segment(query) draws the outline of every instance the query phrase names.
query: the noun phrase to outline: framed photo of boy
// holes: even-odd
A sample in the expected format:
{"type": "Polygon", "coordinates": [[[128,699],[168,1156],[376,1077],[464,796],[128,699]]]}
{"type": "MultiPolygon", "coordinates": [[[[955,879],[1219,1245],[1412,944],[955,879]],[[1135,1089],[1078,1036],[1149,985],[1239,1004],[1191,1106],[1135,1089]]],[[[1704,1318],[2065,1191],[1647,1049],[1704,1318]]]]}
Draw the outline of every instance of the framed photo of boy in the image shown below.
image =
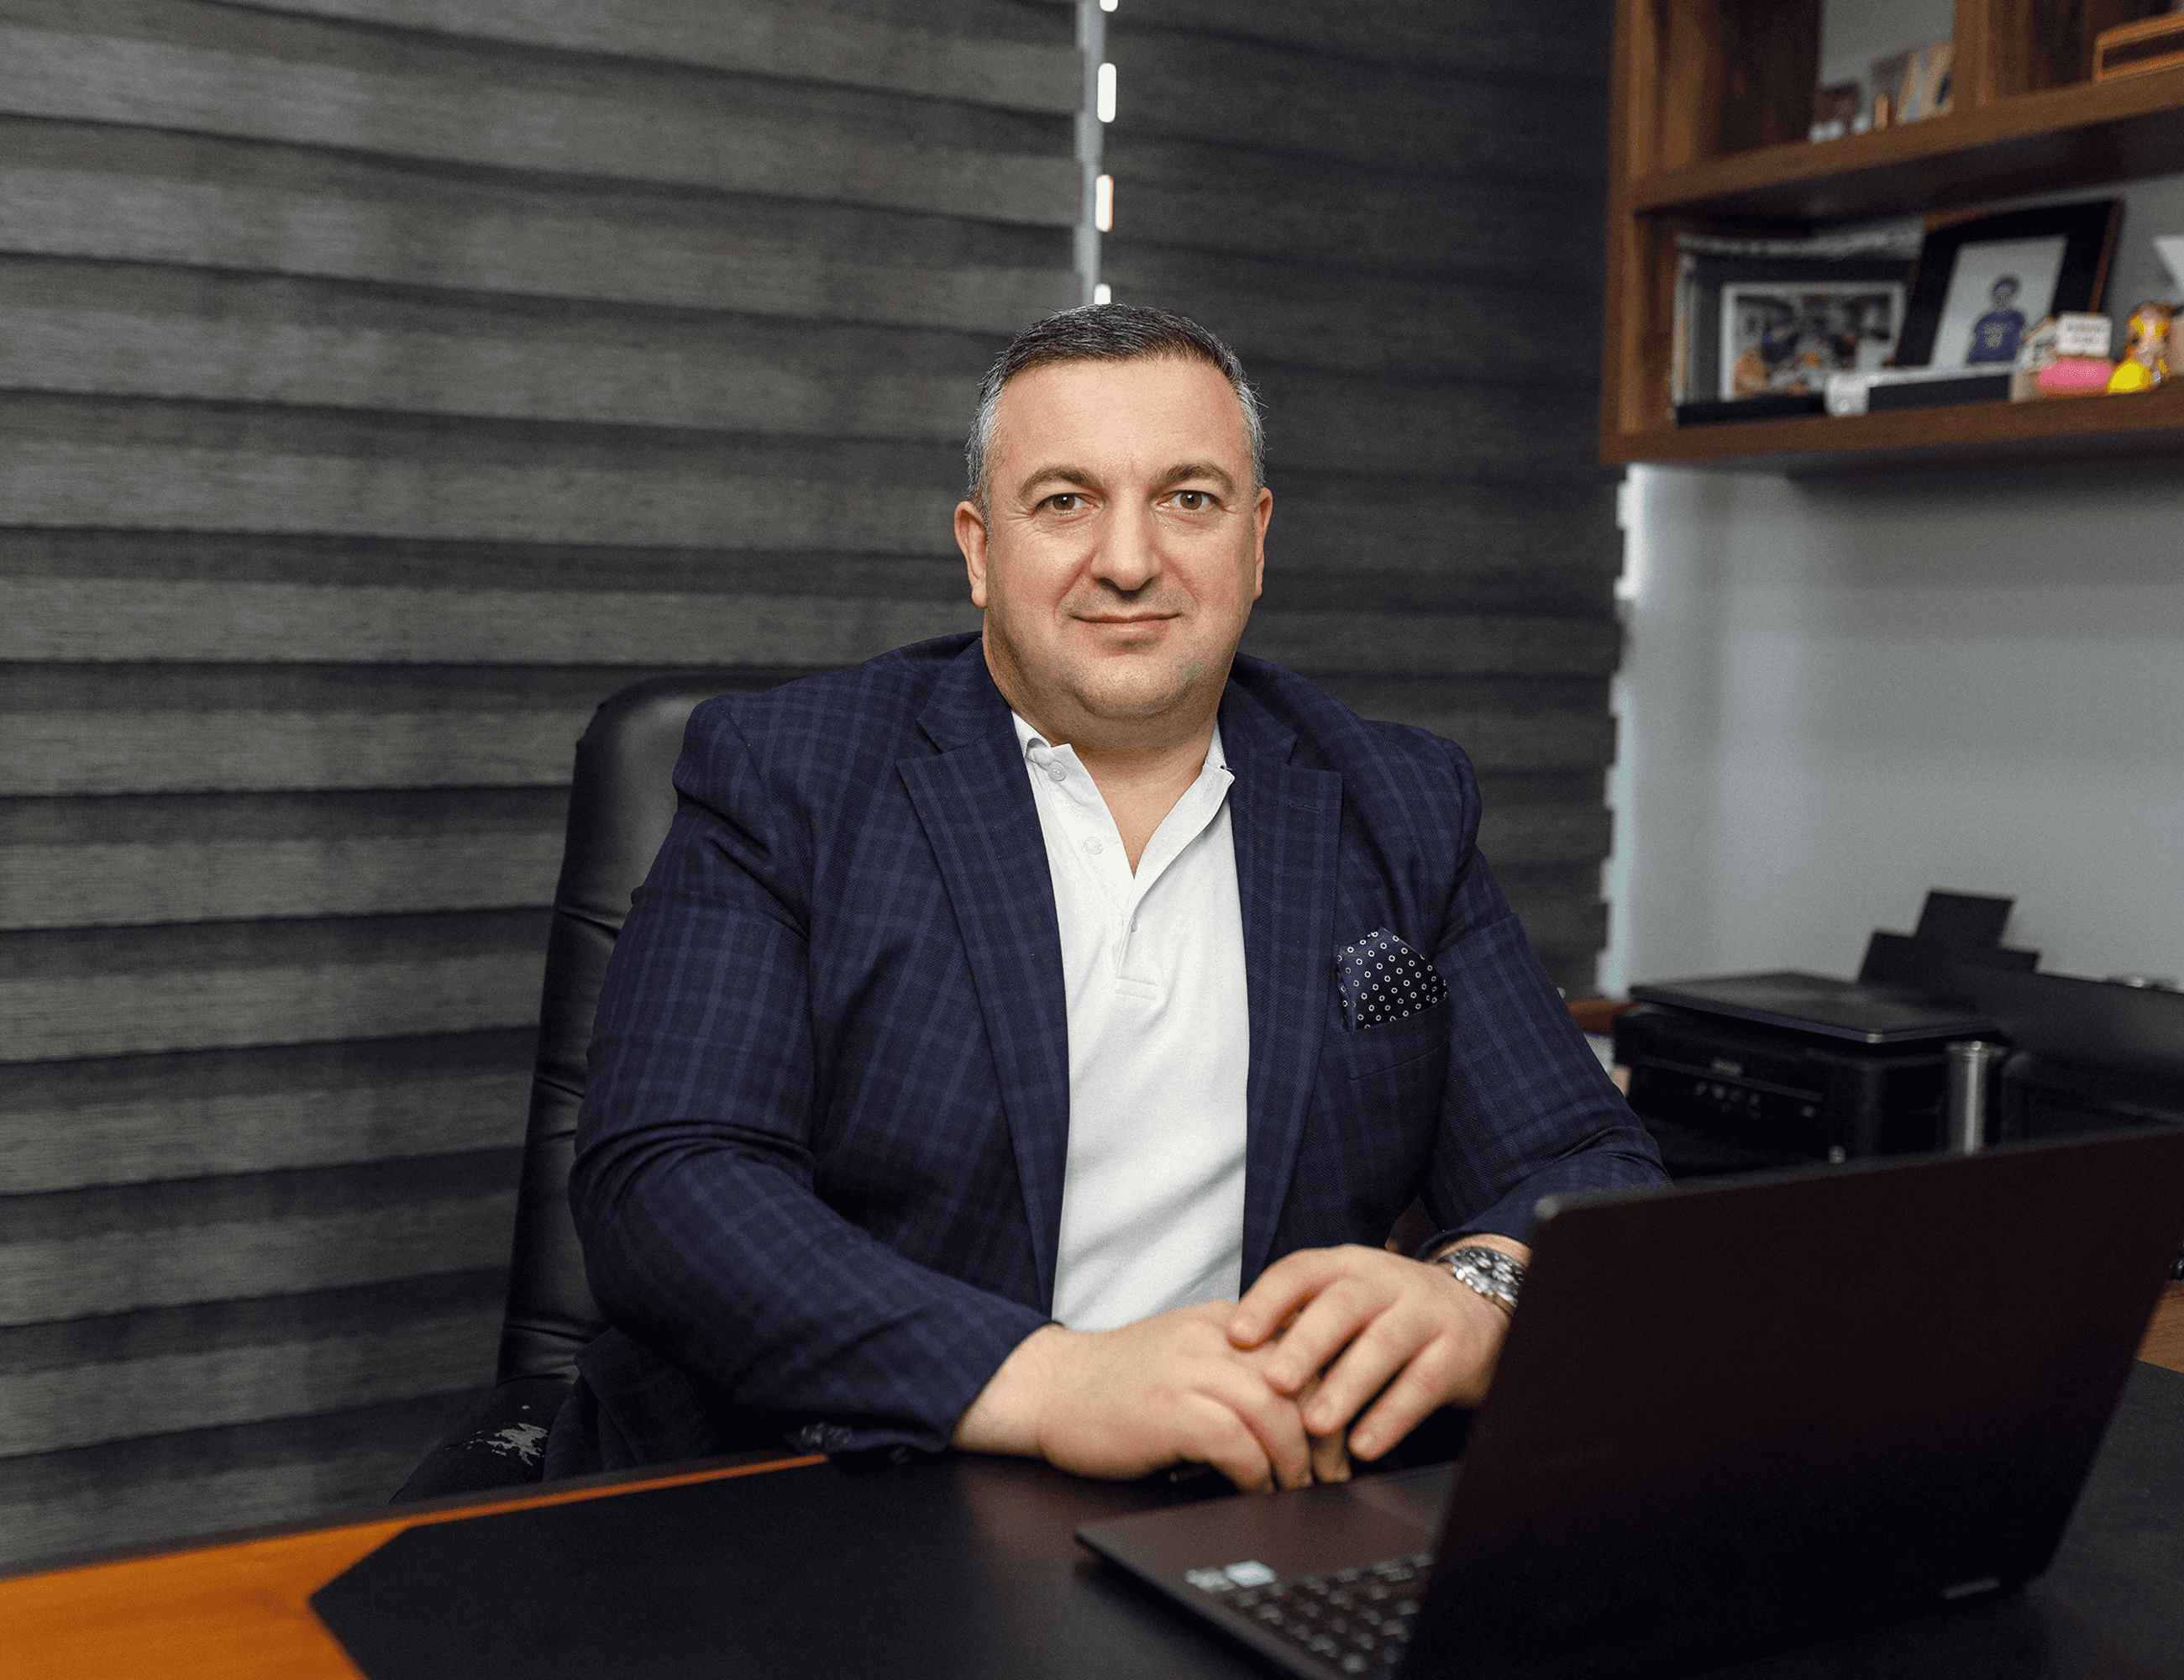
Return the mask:
{"type": "Polygon", "coordinates": [[[2025,334],[2049,314],[2098,311],[2120,218],[2121,201],[2109,199],[1995,213],[1931,217],[1914,272],[1895,365],[2008,369],[2014,364],[2025,334]]]}

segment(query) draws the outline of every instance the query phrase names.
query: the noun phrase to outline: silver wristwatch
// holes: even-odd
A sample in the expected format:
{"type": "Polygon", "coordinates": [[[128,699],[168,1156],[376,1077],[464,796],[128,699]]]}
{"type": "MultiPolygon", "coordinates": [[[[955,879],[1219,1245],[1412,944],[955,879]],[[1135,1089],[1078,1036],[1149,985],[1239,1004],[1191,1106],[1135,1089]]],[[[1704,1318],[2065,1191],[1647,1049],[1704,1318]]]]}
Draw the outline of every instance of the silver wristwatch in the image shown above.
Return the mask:
{"type": "Polygon", "coordinates": [[[1513,1316],[1526,1272],[1523,1264],[1504,1252],[1479,1246],[1457,1246],[1435,1257],[1430,1263],[1443,1268],[1459,1282],[1501,1306],[1505,1312],[1513,1316]]]}

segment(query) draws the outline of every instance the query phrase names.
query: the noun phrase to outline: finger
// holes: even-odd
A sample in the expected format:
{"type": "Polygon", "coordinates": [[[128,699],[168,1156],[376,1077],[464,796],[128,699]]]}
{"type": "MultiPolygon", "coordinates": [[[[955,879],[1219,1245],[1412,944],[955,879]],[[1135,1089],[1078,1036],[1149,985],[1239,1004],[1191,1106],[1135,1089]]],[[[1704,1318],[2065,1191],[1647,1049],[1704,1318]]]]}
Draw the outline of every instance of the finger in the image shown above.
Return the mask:
{"type": "Polygon", "coordinates": [[[1181,1455],[1190,1460],[1209,1464],[1244,1493],[1266,1493],[1274,1490],[1274,1467],[1258,1436],[1234,1410],[1210,1396],[1201,1394],[1187,1397],[1181,1455]]]}
{"type": "Polygon", "coordinates": [[[1331,1433],[1347,1427],[1368,1403],[1433,1340],[1440,1327],[1429,1316],[1393,1308],[1379,1314],[1356,1336],[1323,1374],[1320,1387],[1305,1412],[1305,1427],[1314,1433],[1331,1433]]]}
{"type": "Polygon", "coordinates": [[[1351,1479],[1351,1462],[1346,1438],[1340,1432],[1329,1435],[1310,1437],[1312,1473],[1315,1482],[1324,1483],[1346,1482],[1351,1479]]]}
{"type": "Polygon", "coordinates": [[[1255,1348],[1268,1339],[1302,1305],[1344,1271],[1340,1249],[1308,1249],[1294,1252],[1267,1269],[1238,1304],[1228,1317],[1228,1333],[1232,1342],[1242,1348],[1255,1348]]]}
{"type": "Polygon", "coordinates": [[[1283,1393],[1295,1394],[1315,1376],[1325,1371],[1340,1352],[1398,1299],[1396,1291],[1364,1278],[1347,1276],[1328,1285],[1300,1313],[1270,1353],[1266,1367],[1268,1381],[1283,1393]]]}
{"type": "Polygon", "coordinates": [[[1446,1343],[1437,1343],[1409,1363],[1368,1410],[1347,1438],[1353,1455],[1369,1461],[1400,1444],[1426,1416],[1446,1400],[1458,1358],[1446,1343]]]}
{"type": "Polygon", "coordinates": [[[1270,1388],[1259,1371],[1246,1365],[1232,1363],[1214,1367],[1205,1375],[1201,1391],[1228,1409],[1252,1431],[1265,1454],[1279,1486],[1285,1488],[1309,1486],[1312,1479],[1310,1447],[1300,1411],[1294,1402],[1270,1388]]]}

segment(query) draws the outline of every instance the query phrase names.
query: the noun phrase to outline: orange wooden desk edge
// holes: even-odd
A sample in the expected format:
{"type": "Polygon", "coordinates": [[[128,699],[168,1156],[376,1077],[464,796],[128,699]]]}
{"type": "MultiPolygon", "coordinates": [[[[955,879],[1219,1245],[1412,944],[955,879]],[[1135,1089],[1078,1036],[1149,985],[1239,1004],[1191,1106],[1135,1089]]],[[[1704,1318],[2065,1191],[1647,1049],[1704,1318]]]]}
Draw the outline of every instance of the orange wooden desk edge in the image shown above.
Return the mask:
{"type": "MultiPolygon", "coordinates": [[[[811,1466],[824,1460],[800,1457],[387,1516],[186,1550],[81,1566],[0,1583],[0,1669],[12,1680],[103,1680],[109,1676],[146,1677],[146,1680],[190,1680],[264,1676],[285,1680],[357,1680],[357,1671],[309,1609],[309,1596],[336,1575],[406,1527],[482,1514],[811,1466]]],[[[2170,1283],[2157,1306],[2139,1351],[2141,1358],[2184,1375],[2184,1283],[2170,1283]]]]}
{"type": "Polygon", "coordinates": [[[312,1593],[407,1527],[486,1514],[800,1467],[825,1462],[822,1456],[803,1456],[539,1494],[489,1503],[471,1503],[246,1539],[204,1549],[97,1562],[0,1583],[0,1670],[11,1680],[104,1680],[108,1676],[156,1680],[241,1680],[255,1675],[285,1680],[358,1680],[358,1672],[308,1606],[312,1593]]]}

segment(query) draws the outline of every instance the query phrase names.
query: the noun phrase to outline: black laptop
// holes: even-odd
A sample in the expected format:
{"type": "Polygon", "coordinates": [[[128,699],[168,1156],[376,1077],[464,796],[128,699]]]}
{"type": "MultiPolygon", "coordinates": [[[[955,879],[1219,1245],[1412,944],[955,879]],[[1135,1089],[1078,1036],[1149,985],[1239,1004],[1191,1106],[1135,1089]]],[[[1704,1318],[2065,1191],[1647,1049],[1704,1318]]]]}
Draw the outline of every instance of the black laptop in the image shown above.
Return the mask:
{"type": "Polygon", "coordinates": [[[1866,1163],[1606,1197],[1548,1199],[1520,1311],[1461,1464],[1256,1499],[1221,1499],[1087,1526],[1078,1540],[1298,1676],[1616,1676],[1691,1672],[2008,1589],[2042,1573],[2055,1551],[2184,1232],[2184,1128],[1996,1149],[1976,1156],[1866,1163]]]}

